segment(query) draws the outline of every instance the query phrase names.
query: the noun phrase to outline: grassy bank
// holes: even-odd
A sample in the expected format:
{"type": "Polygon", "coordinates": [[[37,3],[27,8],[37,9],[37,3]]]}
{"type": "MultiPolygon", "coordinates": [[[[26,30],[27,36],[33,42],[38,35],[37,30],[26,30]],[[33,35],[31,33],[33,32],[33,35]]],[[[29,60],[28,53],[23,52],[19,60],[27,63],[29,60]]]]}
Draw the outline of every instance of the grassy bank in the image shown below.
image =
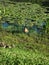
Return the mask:
{"type": "Polygon", "coordinates": [[[49,65],[49,58],[45,56],[45,55],[40,52],[36,51],[34,52],[31,50],[29,51],[17,48],[13,49],[6,49],[0,48],[0,65],[49,65]],[[2,51],[1,52],[1,50],[2,50],[2,51]]]}
{"type": "MultiPolygon", "coordinates": [[[[7,65],[49,65],[49,45],[48,44],[43,42],[44,43],[41,42],[39,43],[38,44],[32,36],[27,36],[29,35],[22,33],[21,35],[20,33],[14,34],[10,33],[10,34],[6,32],[2,32],[2,34],[0,31],[1,36],[0,34],[0,41],[10,45],[13,44],[15,45],[15,48],[10,48],[12,49],[6,48],[4,48],[0,47],[0,65],[4,65],[2,64],[7,65]]],[[[35,36],[35,35],[34,34],[34,36],[35,36]]]]}

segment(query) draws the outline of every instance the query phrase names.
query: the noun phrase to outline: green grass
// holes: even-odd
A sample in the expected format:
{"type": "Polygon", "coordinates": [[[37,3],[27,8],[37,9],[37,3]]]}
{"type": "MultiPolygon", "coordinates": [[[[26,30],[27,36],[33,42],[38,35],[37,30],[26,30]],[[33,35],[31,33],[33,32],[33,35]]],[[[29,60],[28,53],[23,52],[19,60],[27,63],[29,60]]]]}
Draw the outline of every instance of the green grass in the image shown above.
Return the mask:
{"type": "MultiPolygon", "coordinates": [[[[20,34],[16,33],[18,34],[13,34],[13,36],[11,32],[10,34],[6,32],[2,32],[2,34],[0,31],[0,41],[10,45],[11,44],[15,44],[15,48],[10,48],[12,49],[6,48],[0,48],[0,65],[49,65],[49,45],[47,44],[42,43],[42,40],[41,43],[39,43],[35,42],[35,39],[31,36],[26,35],[28,34],[21,33],[23,34],[19,33],[20,34]]],[[[35,36],[35,35],[34,34],[34,36],[35,36]]]]}
{"type": "Polygon", "coordinates": [[[0,48],[0,65],[49,65],[49,58],[44,55],[40,52],[40,54],[38,51],[34,52],[32,50],[28,51],[21,49],[17,48],[11,49],[6,49],[0,48]]]}
{"type": "Polygon", "coordinates": [[[47,16],[44,12],[47,10],[43,8],[41,8],[43,7],[38,4],[33,4],[29,2],[17,2],[14,4],[8,3],[8,2],[4,4],[6,5],[2,4],[2,3],[1,1],[0,6],[0,12],[1,10],[0,15],[2,23],[3,22],[5,22],[7,20],[12,23],[13,22],[18,23],[20,25],[24,25],[26,22],[26,21],[29,21],[26,19],[30,19],[28,24],[28,22],[27,23],[27,25],[31,25],[30,26],[34,24],[30,21],[32,20],[35,20],[36,23],[37,21],[42,20],[42,22],[44,18],[45,20],[47,16]],[[5,21],[3,21],[3,20],[4,20],[5,21]]]}

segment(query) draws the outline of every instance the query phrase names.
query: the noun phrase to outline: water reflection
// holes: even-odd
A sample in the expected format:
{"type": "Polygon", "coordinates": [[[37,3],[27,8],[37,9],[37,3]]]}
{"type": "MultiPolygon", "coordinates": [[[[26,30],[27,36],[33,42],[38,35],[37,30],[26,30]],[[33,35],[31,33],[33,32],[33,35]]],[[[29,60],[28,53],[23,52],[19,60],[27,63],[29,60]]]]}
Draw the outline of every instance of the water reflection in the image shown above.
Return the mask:
{"type": "Polygon", "coordinates": [[[1,26],[5,27],[8,27],[10,25],[6,22],[1,24],[3,25],[1,26]]]}

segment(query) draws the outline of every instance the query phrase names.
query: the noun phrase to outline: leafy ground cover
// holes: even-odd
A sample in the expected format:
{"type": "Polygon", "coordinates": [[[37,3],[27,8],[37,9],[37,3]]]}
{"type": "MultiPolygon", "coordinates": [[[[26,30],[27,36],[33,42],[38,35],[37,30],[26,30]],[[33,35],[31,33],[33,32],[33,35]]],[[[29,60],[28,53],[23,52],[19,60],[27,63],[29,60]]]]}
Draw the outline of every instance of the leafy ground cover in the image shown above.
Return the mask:
{"type": "MultiPolygon", "coordinates": [[[[0,42],[1,41],[7,44],[12,45],[10,44],[15,44],[15,48],[4,48],[0,47],[0,65],[4,65],[2,64],[7,65],[49,65],[49,44],[42,42],[44,43],[38,42],[40,43],[35,42],[35,41],[30,35],[30,38],[27,34],[21,33],[23,34],[18,34],[14,35],[16,34],[13,35],[8,33],[5,34],[3,31],[2,33],[0,31],[0,34],[1,34],[3,35],[0,35],[1,36],[0,38],[0,42]]],[[[44,38],[44,40],[45,40],[45,39],[44,38]]]]}
{"type": "MultiPolygon", "coordinates": [[[[46,14],[45,11],[47,10],[38,4],[33,4],[29,2],[20,2],[22,3],[18,2],[14,3],[15,4],[12,3],[0,1],[0,22],[1,23],[4,23],[5,22],[17,24],[20,26],[22,25],[25,26],[25,25],[29,27],[30,25],[30,27],[34,25],[35,23],[39,28],[41,24],[42,23],[46,21],[46,27],[44,31],[46,32],[42,34],[44,35],[37,34],[37,32],[33,32],[33,29],[32,31],[31,29],[32,32],[29,33],[29,35],[25,33],[21,32],[22,33],[18,32],[20,33],[15,32],[13,35],[12,32],[8,32],[5,30],[10,30],[10,31],[16,28],[14,27],[10,27],[12,26],[7,27],[4,31],[4,27],[1,26],[1,24],[0,25],[0,42],[4,42],[4,43],[9,45],[14,44],[15,46],[15,48],[9,48],[11,49],[7,48],[4,48],[0,47],[0,65],[49,65],[49,14],[46,14]]],[[[18,29],[21,30],[21,28],[18,29]]]]}
{"type": "Polygon", "coordinates": [[[43,54],[38,52],[37,50],[36,52],[30,51],[26,51],[18,48],[14,49],[6,49],[0,48],[0,65],[4,65],[2,64],[7,65],[49,65],[49,58],[44,55],[43,54]],[[2,50],[2,51],[1,52],[1,50],[2,50]]]}

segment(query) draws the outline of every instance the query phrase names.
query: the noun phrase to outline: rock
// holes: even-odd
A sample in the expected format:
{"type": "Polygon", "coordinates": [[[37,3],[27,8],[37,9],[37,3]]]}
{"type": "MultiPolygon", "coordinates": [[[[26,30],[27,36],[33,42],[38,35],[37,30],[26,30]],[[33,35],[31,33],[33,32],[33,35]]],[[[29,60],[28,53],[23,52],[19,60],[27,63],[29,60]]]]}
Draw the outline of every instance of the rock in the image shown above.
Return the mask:
{"type": "Polygon", "coordinates": [[[0,47],[4,47],[5,43],[4,45],[4,42],[0,42],[0,47]]]}
{"type": "Polygon", "coordinates": [[[29,31],[26,27],[24,30],[25,33],[28,33],[29,31]]]}
{"type": "Polygon", "coordinates": [[[13,43],[12,47],[15,48],[15,45],[13,43]]]}
{"type": "Polygon", "coordinates": [[[10,45],[8,48],[12,48],[10,45]]]}
{"type": "Polygon", "coordinates": [[[6,45],[3,47],[6,48],[6,45]]]}
{"type": "Polygon", "coordinates": [[[0,47],[7,48],[15,48],[15,45],[14,44],[8,45],[10,44],[5,44],[4,42],[0,42],[0,47]]]}

